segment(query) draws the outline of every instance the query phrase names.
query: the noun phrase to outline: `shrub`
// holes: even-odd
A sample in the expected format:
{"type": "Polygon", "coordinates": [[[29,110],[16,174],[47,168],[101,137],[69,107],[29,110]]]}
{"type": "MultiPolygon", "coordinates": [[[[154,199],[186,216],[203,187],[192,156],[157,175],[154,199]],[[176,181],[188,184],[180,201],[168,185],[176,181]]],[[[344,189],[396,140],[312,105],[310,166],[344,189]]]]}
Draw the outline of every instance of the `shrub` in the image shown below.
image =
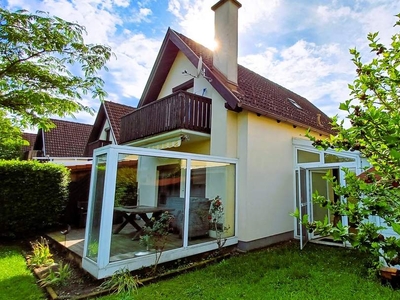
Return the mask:
{"type": "Polygon", "coordinates": [[[132,299],[132,294],[137,291],[138,287],[142,284],[139,280],[137,275],[133,276],[128,269],[124,268],[115,272],[113,276],[102,283],[100,287],[107,290],[113,290],[114,293],[119,294],[125,294],[120,296],[125,299],[132,299]]]}
{"type": "Polygon", "coordinates": [[[69,172],[66,167],[49,163],[40,163],[36,161],[0,161],[0,235],[5,236],[19,236],[36,233],[44,228],[58,224],[67,202],[68,194],[69,172]]]}
{"type": "Polygon", "coordinates": [[[50,265],[55,261],[52,258],[52,256],[48,242],[45,238],[41,237],[41,241],[39,242],[40,241],[31,242],[32,250],[32,256],[30,262],[31,266],[34,267],[38,267],[50,265]]]}
{"type": "Polygon", "coordinates": [[[57,271],[52,270],[54,269],[49,269],[49,273],[44,277],[38,281],[40,285],[40,286],[45,287],[50,285],[57,286],[62,285],[66,285],[68,281],[68,280],[71,276],[72,272],[69,264],[65,264],[61,263],[60,264],[57,271]]]}

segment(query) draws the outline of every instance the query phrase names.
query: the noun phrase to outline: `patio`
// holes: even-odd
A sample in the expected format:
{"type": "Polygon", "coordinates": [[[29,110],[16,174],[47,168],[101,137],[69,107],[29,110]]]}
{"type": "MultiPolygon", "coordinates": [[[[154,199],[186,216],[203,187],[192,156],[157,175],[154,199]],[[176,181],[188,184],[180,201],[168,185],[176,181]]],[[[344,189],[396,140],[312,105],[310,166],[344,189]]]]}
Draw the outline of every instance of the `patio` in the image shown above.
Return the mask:
{"type": "MultiPolygon", "coordinates": [[[[113,242],[111,245],[111,251],[110,262],[118,261],[135,257],[135,253],[141,252],[146,249],[140,244],[138,240],[132,240],[135,236],[137,232],[135,228],[131,224],[127,224],[118,234],[113,234],[113,242]]],[[[73,256],[74,260],[81,265],[84,250],[85,228],[73,228],[67,235],[63,235],[60,231],[51,232],[47,234],[47,236],[64,248],[68,250],[71,256],[73,256]]],[[[182,239],[177,232],[169,234],[165,250],[173,249],[182,246],[182,239]]],[[[213,241],[214,239],[208,236],[203,236],[191,239],[191,244],[198,244],[206,242],[213,241]]],[[[137,220],[137,223],[142,226],[145,224],[143,220],[137,220]]],[[[121,225],[116,223],[113,227],[113,232],[121,225]]]]}

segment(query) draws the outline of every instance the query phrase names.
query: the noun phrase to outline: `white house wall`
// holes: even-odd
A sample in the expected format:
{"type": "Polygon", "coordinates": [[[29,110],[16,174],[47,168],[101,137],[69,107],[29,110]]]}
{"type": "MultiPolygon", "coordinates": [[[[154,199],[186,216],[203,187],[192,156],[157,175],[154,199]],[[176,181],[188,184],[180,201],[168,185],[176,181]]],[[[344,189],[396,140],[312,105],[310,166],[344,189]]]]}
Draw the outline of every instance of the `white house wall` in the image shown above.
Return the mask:
{"type": "MultiPolygon", "coordinates": [[[[111,129],[110,123],[109,123],[107,119],[106,119],[102,129],[101,132],[99,139],[100,140],[106,140],[107,138],[106,128],[107,129],[111,129]]],[[[113,136],[110,131],[110,140],[111,140],[113,144],[117,144],[115,140],[114,141],[114,136],[113,136]]]]}
{"type": "MultiPolygon", "coordinates": [[[[185,70],[192,75],[196,75],[197,71],[197,66],[195,67],[180,50],[173,64],[170,69],[168,76],[166,78],[158,97],[158,99],[165,97],[171,94],[173,88],[193,78],[193,76],[181,74],[185,70]]],[[[210,92],[211,86],[207,80],[200,76],[194,80],[194,88],[188,91],[194,94],[200,95],[211,98],[211,94],[210,92]]]]}
{"type": "Polygon", "coordinates": [[[194,143],[183,143],[180,147],[176,148],[171,148],[170,150],[182,152],[200,154],[209,155],[210,153],[210,142],[209,140],[205,140],[207,141],[203,141],[194,143]]]}
{"type": "Polygon", "coordinates": [[[287,233],[294,230],[293,218],[289,214],[294,211],[293,204],[294,161],[292,143],[292,137],[305,137],[306,128],[295,128],[291,125],[283,123],[264,117],[259,117],[252,113],[248,113],[246,118],[241,118],[239,124],[239,131],[241,138],[238,145],[239,171],[239,220],[239,240],[247,242],[287,233]]]}
{"type": "Polygon", "coordinates": [[[238,114],[234,112],[230,111],[225,108],[225,101],[220,94],[213,90],[212,101],[211,139],[210,150],[210,154],[213,155],[229,157],[237,157],[237,139],[238,135],[237,126],[237,122],[238,114]]]}

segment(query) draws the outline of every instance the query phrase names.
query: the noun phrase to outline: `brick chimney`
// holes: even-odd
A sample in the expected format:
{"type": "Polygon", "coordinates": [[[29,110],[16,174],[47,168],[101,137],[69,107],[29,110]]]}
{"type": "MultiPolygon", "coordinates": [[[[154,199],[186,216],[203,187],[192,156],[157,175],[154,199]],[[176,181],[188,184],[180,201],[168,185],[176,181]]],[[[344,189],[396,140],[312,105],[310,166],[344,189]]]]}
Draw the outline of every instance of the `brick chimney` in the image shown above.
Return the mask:
{"type": "Polygon", "coordinates": [[[238,9],[242,6],[237,0],[220,0],[211,8],[215,13],[215,40],[217,45],[213,52],[213,66],[224,75],[230,84],[237,86],[238,68],[237,62],[238,54],[238,9]]]}

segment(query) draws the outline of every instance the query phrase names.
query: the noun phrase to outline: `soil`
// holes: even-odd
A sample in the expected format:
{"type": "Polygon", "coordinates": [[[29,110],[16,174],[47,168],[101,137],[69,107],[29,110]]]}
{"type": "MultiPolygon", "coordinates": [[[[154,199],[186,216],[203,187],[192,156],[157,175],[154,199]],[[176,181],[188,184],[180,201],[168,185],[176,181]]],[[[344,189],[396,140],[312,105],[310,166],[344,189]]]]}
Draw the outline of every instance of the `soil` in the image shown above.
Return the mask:
{"type": "MultiPolygon", "coordinates": [[[[54,263],[58,264],[62,263],[64,264],[69,263],[71,270],[71,275],[69,279],[61,285],[52,285],[50,289],[46,288],[50,299],[57,297],[57,299],[85,299],[110,293],[111,292],[100,288],[101,283],[105,280],[97,280],[82,269],[73,261],[66,259],[67,255],[66,250],[61,250],[51,247],[51,252],[53,256],[54,263]]],[[[159,280],[162,278],[177,275],[177,272],[185,272],[194,267],[202,267],[206,265],[211,261],[219,260],[227,256],[237,255],[238,253],[233,251],[233,247],[228,247],[221,253],[211,252],[213,253],[204,253],[176,261],[162,264],[158,266],[156,275],[151,273],[151,267],[138,270],[132,275],[137,275],[143,284],[159,280]]],[[[46,274],[46,268],[36,268],[34,271],[37,277],[42,278],[42,274],[46,274]]],[[[32,250],[30,245],[24,249],[28,258],[32,250]]],[[[29,266],[29,258],[27,262],[29,266]]]]}
{"type": "MultiPolygon", "coordinates": [[[[99,287],[104,280],[97,280],[82,269],[74,262],[66,258],[67,255],[61,251],[51,247],[50,251],[55,264],[69,264],[71,271],[71,276],[66,281],[61,284],[51,286],[50,292],[47,287],[47,292],[49,295],[49,299],[53,298],[56,294],[58,299],[72,299],[87,298],[84,296],[94,293],[98,293],[102,291],[99,287]]],[[[39,267],[33,269],[34,274],[38,277],[38,281],[48,273],[49,267],[39,267]]],[[[27,258],[27,263],[29,267],[29,258],[31,254],[31,248],[23,247],[27,258]]]]}

